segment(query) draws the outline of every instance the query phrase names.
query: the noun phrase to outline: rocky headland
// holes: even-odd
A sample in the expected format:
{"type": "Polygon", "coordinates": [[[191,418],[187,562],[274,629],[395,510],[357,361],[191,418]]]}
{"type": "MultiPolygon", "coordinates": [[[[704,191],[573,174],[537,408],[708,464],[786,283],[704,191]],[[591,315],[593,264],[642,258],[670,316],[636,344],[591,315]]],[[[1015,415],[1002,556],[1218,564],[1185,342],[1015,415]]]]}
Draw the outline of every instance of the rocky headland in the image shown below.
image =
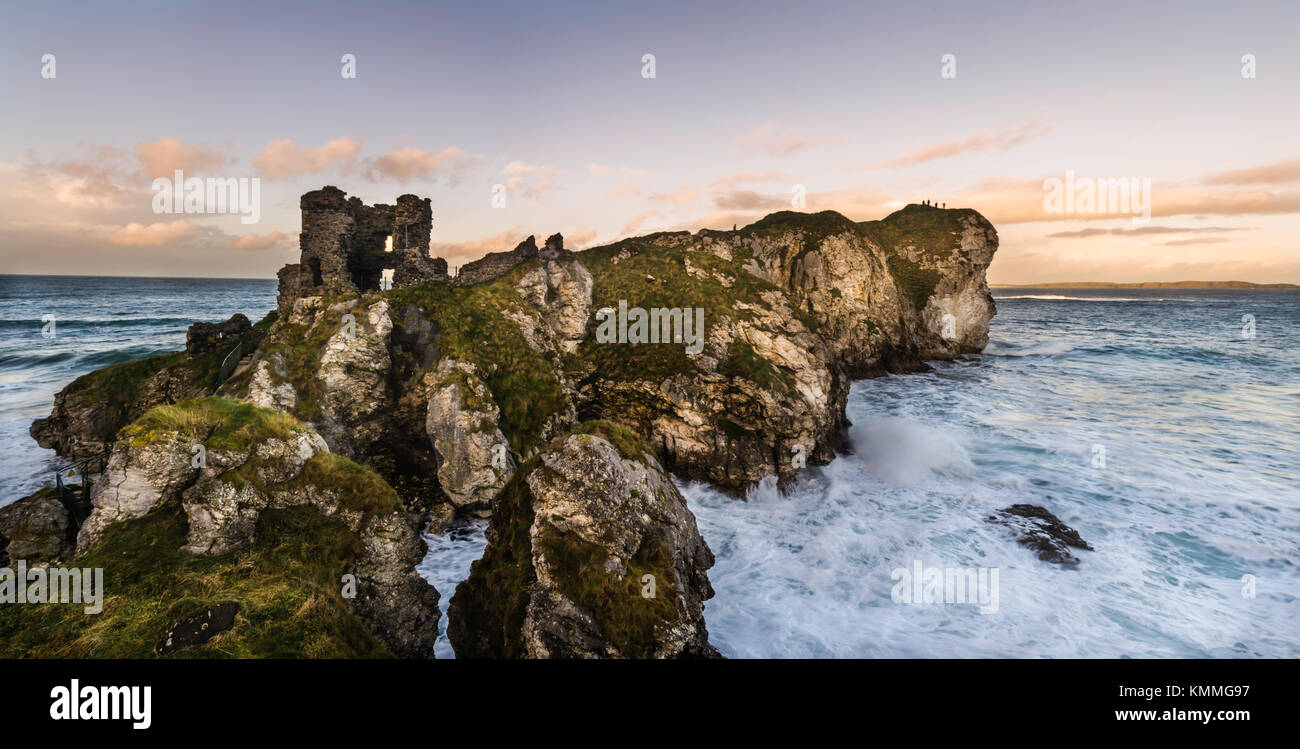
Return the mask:
{"type": "Polygon", "coordinates": [[[712,657],[703,615],[713,558],[671,477],[700,480],[737,495],[769,475],[788,483],[803,467],[830,462],[845,439],[848,385],[856,378],[923,370],[926,361],[982,351],[995,308],[984,275],[998,244],[995,228],[976,211],[912,204],[878,221],[855,222],[837,213],[778,212],[739,230],[657,233],[573,253],[559,234],[490,255],[449,277],[445,261],[428,257],[429,202],[403,195],[394,206],[365,206],[332,187],[303,195],[302,259],[280,271],[279,307],[254,326],[244,319],[194,327],[187,351],[116,365],[79,378],[58,394],[51,415],[32,424],[32,437],[71,461],[102,460],[90,482],[90,514],[78,528],[49,489],[0,511],[0,546],[44,559],[106,569],[105,613],[85,618],[42,607],[0,613],[0,649],[11,655],[371,656],[432,657],[440,595],[413,571],[425,550],[419,531],[437,532],[459,516],[491,517],[487,551],[452,598],[448,630],[458,654],[469,657],[712,657]],[[222,624],[216,636],[185,637],[211,620],[222,624]]]}

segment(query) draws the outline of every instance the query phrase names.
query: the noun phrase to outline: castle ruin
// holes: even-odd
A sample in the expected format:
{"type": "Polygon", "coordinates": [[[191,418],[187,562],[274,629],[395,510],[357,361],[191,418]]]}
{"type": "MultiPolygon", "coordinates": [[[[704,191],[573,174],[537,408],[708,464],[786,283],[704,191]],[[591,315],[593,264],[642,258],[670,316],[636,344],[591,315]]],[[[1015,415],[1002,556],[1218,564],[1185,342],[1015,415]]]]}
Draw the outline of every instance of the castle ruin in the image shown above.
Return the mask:
{"type": "Polygon", "coordinates": [[[455,279],[449,276],[446,259],[429,257],[432,221],[431,200],[407,193],[397,198],[396,205],[378,204],[371,206],[331,185],[303,194],[299,201],[302,214],[299,263],[285,265],[278,273],[279,285],[278,307],[281,317],[289,315],[298,299],[315,296],[359,293],[384,289],[384,272],[392,270],[390,289],[438,283],[473,284],[498,278],[529,258],[554,259],[568,253],[563,249],[563,237],[557,233],[548,238],[540,251],[531,235],[511,251],[490,253],[461,267],[455,279]]]}
{"type": "Polygon", "coordinates": [[[381,289],[385,270],[392,270],[392,288],[450,281],[445,259],[429,257],[432,217],[431,200],[408,193],[397,198],[396,205],[380,204],[367,206],[357,197],[348,198],[338,187],[328,186],[301,195],[300,263],[286,265],[278,272],[279,286],[278,306],[282,315],[292,309],[295,301],[302,297],[363,292],[381,289]]]}

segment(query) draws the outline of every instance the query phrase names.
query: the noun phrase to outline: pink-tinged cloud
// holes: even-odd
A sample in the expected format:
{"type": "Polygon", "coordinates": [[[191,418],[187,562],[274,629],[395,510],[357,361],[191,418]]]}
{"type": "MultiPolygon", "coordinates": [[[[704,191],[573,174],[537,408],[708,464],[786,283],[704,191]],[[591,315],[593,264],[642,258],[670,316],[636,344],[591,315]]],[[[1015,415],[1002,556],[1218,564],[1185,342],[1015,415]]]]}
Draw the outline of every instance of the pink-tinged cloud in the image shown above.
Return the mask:
{"type": "Polygon", "coordinates": [[[168,222],[155,222],[147,225],[133,222],[110,233],[108,239],[110,244],[124,246],[158,247],[173,245],[185,244],[204,234],[210,235],[215,230],[210,227],[201,227],[186,220],[176,220],[168,222]]]}
{"type": "Polygon", "coordinates": [[[739,211],[752,211],[757,210],[774,211],[787,209],[791,207],[791,198],[786,196],[772,196],[762,195],[752,190],[734,190],[714,197],[714,202],[717,207],[724,210],[739,211]]]}
{"type": "Polygon", "coordinates": [[[297,236],[277,231],[273,231],[266,234],[246,234],[235,238],[226,246],[231,249],[250,251],[258,251],[291,247],[297,236]]]}
{"type": "Polygon", "coordinates": [[[646,176],[650,173],[645,170],[632,169],[627,167],[616,167],[603,165],[593,162],[588,164],[588,170],[591,175],[601,177],[617,174],[636,177],[641,176],[646,176]]]}
{"type": "Polygon", "coordinates": [[[889,168],[915,165],[939,159],[948,158],[972,151],[1005,150],[1043,135],[1051,130],[1050,126],[1031,124],[1020,127],[1006,129],[999,131],[985,131],[961,140],[945,142],[919,148],[895,159],[875,165],[876,168],[889,168]]]}
{"type": "Polygon", "coordinates": [[[653,216],[659,215],[660,211],[652,209],[638,213],[621,228],[620,235],[625,236],[631,235],[635,231],[648,219],[653,216]]]}
{"type": "Polygon", "coordinates": [[[367,160],[365,170],[367,178],[375,182],[390,179],[403,183],[418,179],[430,179],[442,173],[447,173],[456,176],[471,166],[479,157],[470,155],[458,148],[449,147],[435,153],[416,148],[407,147],[367,160]]]}
{"type": "Polygon", "coordinates": [[[630,179],[625,179],[612,188],[609,194],[616,197],[626,195],[636,195],[640,194],[640,188],[630,179]]]}
{"type": "Polygon", "coordinates": [[[564,243],[567,249],[575,250],[584,248],[596,239],[597,233],[594,229],[583,229],[565,236],[564,243]]]}
{"type": "Polygon", "coordinates": [[[508,192],[515,192],[519,187],[524,187],[523,196],[536,199],[545,192],[555,187],[554,176],[560,173],[554,165],[535,165],[520,161],[512,161],[503,168],[503,173],[507,178],[504,185],[508,192]]]}
{"type": "Polygon", "coordinates": [[[150,177],[171,177],[177,169],[196,174],[206,172],[225,166],[235,159],[219,149],[190,145],[173,136],[152,142],[144,142],[136,145],[136,152],[143,166],[150,177]]]}
{"type": "Polygon", "coordinates": [[[764,152],[770,155],[787,156],[816,144],[818,141],[807,140],[790,131],[779,132],[775,123],[769,122],[761,125],[749,134],[737,138],[736,142],[746,147],[764,152]]]}
{"type": "Polygon", "coordinates": [[[1239,231],[1245,230],[1249,227],[1223,227],[1217,226],[1199,227],[1143,226],[1135,228],[1088,228],[1071,231],[1056,232],[1045,235],[1046,238],[1089,238],[1099,236],[1115,236],[1132,237],[1161,234],[1206,233],[1215,233],[1239,231]]]}
{"type": "Polygon", "coordinates": [[[1224,243],[1230,241],[1228,238],[1218,237],[1208,237],[1204,238],[1193,238],[1169,241],[1162,244],[1166,246],[1182,246],[1202,244],[1211,244],[1224,243]]]}
{"type": "MultiPolygon", "coordinates": [[[[1095,212],[1083,213],[1072,211],[1049,213],[1044,207],[1044,180],[1025,180],[998,178],[984,181],[957,194],[932,196],[951,208],[966,207],[978,210],[996,225],[1049,221],[1110,220],[1132,218],[1130,213],[1095,212]]],[[[1212,189],[1154,184],[1151,189],[1151,217],[1158,218],[1177,216],[1226,216],[1300,213],[1300,192],[1283,193],[1262,189],[1212,189]]],[[[1057,180],[1064,180],[1064,174],[1055,176],[1057,180]]]]}
{"type": "Polygon", "coordinates": [[[527,235],[519,225],[514,225],[499,233],[477,239],[455,242],[436,242],[431,245],[431,252],[435,256],[447,259],[450,266],[456,266],[480,258],[489,253],[507,251],[517,246],[527,235]]]}
{"type": "Polygon", "coordinates": [[[1258,185],[1290,183],[1300,181],[1300,158],[1272,164],[1238,170],[1226,171],[1211,175],[1202,180],[1202,184],[1209,185],[1258,185]]]}
{"type": "Polygon", "coordinates": [[[759,173],[746,172],[731,174],[714,180],[710,183],[710,187],[718,187],[733,188],[740,184],[754,182],[767,182],[787,179],[787,175],[782,172],[771,171],[759,173]]]}
{"type": "Polygon", "coordinates": [[[350,137],[333,139],[322,146],[304,149],[292,138],[283,138],[270,142],[262,152],[252,157],[251,162],[259,171],[262,177],[268,179],[288,179],[302,175],[320,172],[330,168],[337,168],[341,171],[351,171],[361,148],[361,141],[350,137]]]}
{"type": "Polygon", "coordinates": [[[672,193],[658,193],[650,195],[649,199],[653,201],[677,204],[681,204],[688,203],[695,200],[699,195],[700,190],[696,187],[683,187],[672,193]]]}

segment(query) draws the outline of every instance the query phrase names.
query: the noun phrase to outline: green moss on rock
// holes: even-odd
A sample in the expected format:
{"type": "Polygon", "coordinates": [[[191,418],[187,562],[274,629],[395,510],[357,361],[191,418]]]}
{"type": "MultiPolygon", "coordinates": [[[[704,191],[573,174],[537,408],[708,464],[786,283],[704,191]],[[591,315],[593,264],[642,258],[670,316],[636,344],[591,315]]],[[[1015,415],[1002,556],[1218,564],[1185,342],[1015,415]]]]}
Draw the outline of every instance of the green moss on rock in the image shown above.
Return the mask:
{"type": "Polygon", "coordinates": [[[219,556],[193,555],[185,551],[187,524],[178,502],[142,518],[112,525],[96,546],[73,562],[77,567],[104,569],[104,610],[98,615],[87,615],[80,604],[44,604],[0,606],[0,657],[107,658],[156,658],[159,641],[179,621],[223,602],[238,602],[240,606],[234,627],[201,644],[181,648],[166,658],[353,658],[390,657],[391,653],[343,603],[340,576],[353,570],[361,550],[357,538],[341,522],[324,517],[312,506],[263,511],[258,522],[256,540],[250,548],[219,556]]]}

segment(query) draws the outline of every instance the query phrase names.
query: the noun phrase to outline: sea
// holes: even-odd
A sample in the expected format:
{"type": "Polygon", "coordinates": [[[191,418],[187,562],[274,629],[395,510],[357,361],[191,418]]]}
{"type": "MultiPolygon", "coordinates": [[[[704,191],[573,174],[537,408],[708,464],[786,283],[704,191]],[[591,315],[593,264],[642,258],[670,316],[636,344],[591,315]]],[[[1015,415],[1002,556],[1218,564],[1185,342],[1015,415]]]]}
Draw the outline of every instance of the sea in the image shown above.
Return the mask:
{"type": "MultiPolygon", "coordinates": [[[[717,561],[708,574],[716,593],[704,609],[711,642],[726,656],[737,658],[1068,658],[1300,658],[1300,293],[1294,290],[994,289],[998,310],[984,352],[930,365],[932,371],[856,381],[849,396],[850,448],[826,466],[811,467],[784,493],[765,480],[738,500],[695,482],[678,482],[717,561]],[[1077,531],[1093,550],[1074,550],[1079,564],[1064,566],[1040,560],[991,516],[1014,503],[1042,506],[1077,531]],[[981,594],[916,595],[909,579],[932,573],[984,581],[981,594]]],[[[0,506],[51,483],[64,462],[27,436],[31,420],[48,414],[56,391],[78,376],[112,363],[180,349],[190,322],[223,320],[240,311],[256,322],[275,305],[275,281],[0,276],[0,506]]],[[[485,521],[468,521],[428,540],[429,552],[417,569],[441,591],[443,609],[485,546],[485,521]]],[[[443,619],[438,656],[452,657],[443,619]]]]}

